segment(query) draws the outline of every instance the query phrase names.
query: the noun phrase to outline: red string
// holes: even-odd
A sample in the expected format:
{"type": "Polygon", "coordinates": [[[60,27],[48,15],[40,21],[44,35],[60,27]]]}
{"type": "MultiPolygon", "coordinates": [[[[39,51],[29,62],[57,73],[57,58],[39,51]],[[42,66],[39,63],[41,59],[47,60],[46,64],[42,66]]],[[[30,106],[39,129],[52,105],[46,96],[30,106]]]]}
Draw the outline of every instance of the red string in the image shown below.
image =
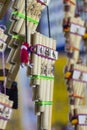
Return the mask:
{"type": "Polygon", "coordinates": [[[39,0],[37,0],[38,3],[42,3],[41,4],[46,6],[47,5],[43,2],[39,0]]]}

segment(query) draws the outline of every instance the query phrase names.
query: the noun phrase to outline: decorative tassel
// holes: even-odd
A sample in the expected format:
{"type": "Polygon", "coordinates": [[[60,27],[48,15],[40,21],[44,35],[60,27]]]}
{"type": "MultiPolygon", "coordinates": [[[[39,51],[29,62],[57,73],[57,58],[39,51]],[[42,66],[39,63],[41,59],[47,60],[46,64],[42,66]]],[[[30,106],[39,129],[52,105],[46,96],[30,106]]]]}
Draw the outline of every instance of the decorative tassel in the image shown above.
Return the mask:
{"type": "Polygon", "coordinates": [[[28,52],[29,44],[26,42],[24,42],[21,47],[20,58],[22,64],[27,64],[29,61],[28,52]]]}

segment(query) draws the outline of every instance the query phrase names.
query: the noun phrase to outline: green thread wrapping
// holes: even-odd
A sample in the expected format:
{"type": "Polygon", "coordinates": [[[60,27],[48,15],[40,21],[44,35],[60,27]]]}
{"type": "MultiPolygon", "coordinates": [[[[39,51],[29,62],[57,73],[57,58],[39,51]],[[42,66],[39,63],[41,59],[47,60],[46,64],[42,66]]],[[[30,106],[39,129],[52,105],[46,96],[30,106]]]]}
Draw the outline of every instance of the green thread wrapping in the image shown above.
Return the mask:
{"type": "Polygon", "coordinates": [[[35,75],[30,78],[32,79],[43,79],[50,80],[54,80],[54,77],[45,76],[41,76],[35,75]]]}
{"type": "Polygon", "coordinates": [[[12,35],[12,38],[15,39],[23,39],[21,40],[25,39],[21,36],[17,35],[12,35]]]}
{"type": "MultiPolygon", "coordinates": [[[[15,11],[11,13],[14,15],[16,15],[21,18],[25,19],[25,14],[20,13],[20,12],[15,11]]],[[[39,21],[35,20],[36,19],[31,18],[28,16],[27,15],[27,19],[29,22],[33,22],[33,23],[38,25],[39,21]]]]}
{"type": "Polygon", "coordinates": [[[34,103],[37,105],[42,105],[40,106],[45,105],[53,105],[53,102],[51,101],[38,101],[34,103]]]}

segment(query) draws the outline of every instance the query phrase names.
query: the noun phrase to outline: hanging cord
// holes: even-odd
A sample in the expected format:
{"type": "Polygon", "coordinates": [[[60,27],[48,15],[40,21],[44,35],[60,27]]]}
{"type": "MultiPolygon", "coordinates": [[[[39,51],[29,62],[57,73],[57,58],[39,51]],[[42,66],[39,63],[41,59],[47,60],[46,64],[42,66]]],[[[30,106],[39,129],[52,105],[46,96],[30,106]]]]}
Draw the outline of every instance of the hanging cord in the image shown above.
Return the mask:
{"type": "Polygon", "coordinates": [[[77,15],[80,15],[80,10],[79,5],[79,1],[77,0],[77,15]]]}
{"type": "Polygon", "coordinates": [[[27,44],[28,35],[27,28],[27,0],[25,0],[25,40],[27,44]]]}
{"type": "MultiPolygon", "coordinates": [[[[5,56],[3,51],[2,54],[2,62],[3,74],[4,78],[6,74],[5,73],[5,56]]],[[[5,78],[3,86],[4,86],[4,92],[6,95],[6,78],[5,78]]]]}
{"type": "Polygon", "coordinates": [[[47,4],[47,13],[48,25],[48,29],[49,37],[51,37],[51,33],[50,22],[49,12],[49,8],[47,4]]]}

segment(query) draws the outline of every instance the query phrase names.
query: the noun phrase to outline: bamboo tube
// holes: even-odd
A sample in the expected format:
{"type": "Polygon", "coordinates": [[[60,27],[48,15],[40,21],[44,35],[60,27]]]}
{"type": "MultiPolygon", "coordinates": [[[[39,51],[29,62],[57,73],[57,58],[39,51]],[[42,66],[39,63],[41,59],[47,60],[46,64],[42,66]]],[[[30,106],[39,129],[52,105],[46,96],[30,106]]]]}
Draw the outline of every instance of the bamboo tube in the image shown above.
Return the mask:
{"type": "MultiPolygon", "coordinates": [[[[84,98],[84,91],[85,83],[84,83],[73,81],[73,89],[74,95],[76,95],[80,97],[83,97],[84,98]]],[[[76,98],[75,100],[75,104],[78,105],[82,105],[82,100],[84,100],[80,98],[76,98]]]]}
{"type": "MultiPolygon", "coordinates": [[[[31,9],[31,14],[33,17],[35,17],[34,19],[36,19],[38,22],[40,18],[41,11],[44,9],[44,5],[41,5],[40,3],[37,3],[35,10],[32,11],[31,9]],[[36,17],[35,16],[36,16],[36,17]]],[[[36,28],[37,26],[36,24],[33,26],[33,28],[36,28]]],[[[35,30],[35,29],[32,29],[35,30]]],[[[33,32],[34,32],[34,31],[33,32]]]]}
{"type": "Polygon", "coordinates": [[[37,117],[37,130],[41,130],[41,115],[40,115],[38,116],[37,117]]]}
{"type": "MultiPolygon", "coordinates": [[[[38,95],[38,87],[40,86],[36,85],[34,86],[33,84],[32,91],[32,100],[34,101],[38,101],[38,99],[39,99],[37,95],[38,95]]],[[[37,111],[39,110],[35,110],[35,114],[37,111]]],[[[36,105],[35,103],[36,107],[38,106],[36,105]]]]}
{"type": "Polygon", "coordinates": [[[24,39],[24,37],[19,36],[18,38],[15,38],[14,34],[13,37],[11,39],[8,44],[9,47],[14,47],[15,46],[15,47],[21,46],[24,39]],[[14,45],[14,46],[13,45],[14,45]]]}
{"type": "Polygon", "coordinates": [[[12,63],[16,63],[20,65],[20,45],[16,50],[13,56],[12,57],[11,61],[12,63]]]}
{"type": "Polygon", "coordinates": [[[70,1],[74,3],[74,5],[71,4],[70,13],[70,17],[74,17],[76,6],[76,0],[74,0],[70,1]]]}
{"type": "Polygon", "coordinates": [[[0,52],[4,52],[6,48],[6,43],[5,42],[7,38],[7,35],[4,34],[4,30],[2,29],[0,29],[0,52]]]}
{"type": "Polygon", "coordinates": [[[12,110],[11,108],[13,104],[13,102],[8,100],[8,104],[7,103],[6,101],[7,106],[8,105],[9,105],[10,108],[6,108],[5,111],[5,115],[7,118],[7,119],[3,124],[3,128],[1,129],[6,129],[6,126],[9,119],[11,118],[12,110]],[[7,110],[6,111],[6,109],[7,109],[7,110]]]}
{"type": "Polygon", "coordinates": [[[8,57],[6,62],[12,64],[14,64],[14,62],[12,62],[12,58],[14,54],[16,49],[14,48],[12,48],[8,57]]]}
{"type": "MultiPolygon", "coordinates": [[[[32,75],[38,75],[38,71],[37,73],[38,69],[38,56],[36,54],[32,54],[32,60],[31,58],[32,61],[31,62],[35,65],[32,69],[32,75]]],[[[36,43],[38,40],[38,35],[36,34],[34,34],[33,41],[33,46],[34,46],[38,43],[36,43]]]]}
{"type": "Polygon", "coordinates": [[[8,78],[12,78],[10,79],[14,81],[15,77],[16,78],[19,68],[19,64],[14,64],[16,65],[13,65],[9,73],[8,74],[8,78]]]}
{"type": "MultiPolygon", "coordinates": [[[[36,57],[38,58],[37,61],[38,66],[36,67],[38,67],[37,74],[36,75],[40,76],[41,70],[41,57],[39,56],[36,57]]],[[[42,40],[42,36],[41,38],[40,33],[35,34],[37,35],[37,40],[36,38],[35,44],[41,44],[42,40]]],[[[41,98],[39,97],[39,93],[38,89],[40,85],[40,79],[35,78],[37,79],[35,79],[35,84],[38,84],[37,91],[37,99],[41,98]]],[[[35,55],[36,55],[36,54],[35,53],[35,55]]],[[[35,65],[35,64],[34,63],[34,65],[35,65]]]]}
{"type": "Polygon", "coordinates": [[[9,35],[12,35],[14,33],[13,30],[15,25],[17,21],[12,21],[10,28],[8,32],[9,35]]]}
{"type": "Polygon", "coordinates": [[[13,9],[18,9],[16,10],[20,9],[20,8],[24,1],[22,0],[15,0],[12,6],[13,9]]]}
{"type": "MultiPolygon", "coordinates": [[[[3,94],[0,95],[0,101],[2,103],[5,104],[7,100],[8,101],[8,96],[7,96],[3,94]]],[[[3,124],[5,121],[3,119],[0,121],[0,128],[3,129],[3,124]]],[[[3,111],[1,116],[4,117],[4,107],[3,107],[3,111]]],[[[4,106],[4,105],[3,105],[4,106]]]]}
{"type": "MultiPolygon", "coordinates": [[[[78,65],[78,64],[76,64],[74,65],[74,68],[78,70],[79,69],[79,71],[77,71],[83,73],[82,75],[82,78],[80,79],[81,81],[78,81],[78,82],[74,81],[74,93],[76,93],[76,95],[79,95],[80,96],[80,95],[85,98],[84,94],[85,96],[86,82],[85,83],[83,81],[86,81],[86,72],[87,72],[87,67],[83,65],[78,65]],[[77,87],[77,85],[79,86],[77,87]],[[85,75],[84,75],[85,72],[85,75]],[[84,77],[85,77],[85,78],[84,77]],[[82,82],[81,81],[82,81],[82,82]],[[76,83],[76,84],[75,84],[76,83]],[[76,87],[76,88],[75,87],[76,87]],[[76,89],[77,88],[77,89],[76,89]]],[[[75,74],[74,75],[75,75],[75,74]]],[[[78,79],[78,78],[77,79],[78,79]]],[[[82,102],[81,103],[82,103],[82,102]]]]}
{"type": "MultiPolygon", "coordinates": [[[[8,44],[9,47],[13,47],[13,44],[16,43],[17,40],[13,38],[12,37],[8,44]]],[[[19,44],[14,45],[17,46],[19,44]]]]}
{"type": "MultiPolygon", "coordinates": [[[[54,63],[54,61],[50,60],[49,61],[48,67],[50,68],[48,68],[49,72],[48,71],[48,76],[54,77],[52,71],[52,67],[54,63]]],[[[53,86],[54,82],[53,80],[51,81],[50,82],[50,89],[49,93],[50,93],[49,101],[53,101],[53,88],[54,84],[53,86]]],[[[49,108],[49,120],[48,118],[49,122],[48,130],[51,130],[51,126],[52,112],[52,105],[50,105],[49,108]]],[[[53,40],[51,38],[49,41],[49,47],[53,49],[54,49],[53,46],[53,40]]]]}
{"type": "MultiPolygon", "coordinates": [[[[54,84],[54,80],[53,80],[51,81],[50,82],[51,85],[50,86],[50,101],[53,101],[53,96],[54,84]]],[[[51,130],[51,126],[52,114],[52,105],[50,106],[49,115],[49,126],[48,130],[51,130]]],[[[56,42],[54,40],[50,40],[50,42],[49,43],[53,45],[51,45],[54,50],[56,50],[56,42]]],[[[54,74],[52,70],[55,63],[55,61],[51,61],[51,72],[50,76],[53,77],[54,77],[54,74]]]]}
{"type": "Polygon", "coordinates": [[[4,33],[4,30],[0,28],[0,39],[2,39],[5,43],[6,41],[8,36],[4,33]]]}
{"type": "Polygon", "coordinates": [[[7,83],[6,84],[7,88],[10,88],[12,83],[15,79],[19,70],[20,66],[20,65],[16,63],[17,64],[13,65],[8,73],[7,78],[7,83]]]}
{"type": "MultiPolygon", "coordinates": [[[[49,107],[50,109],[49,105],[45,105],[44,108],[44,112],[42,114],[41,125],[43,129],[48,129],[49,125],[49,107]]],[[[45,93],[45,98],[44,96],[45,101],[48,101],[46,102],[50,101],[50,80],[46,80],[46,89],[44,93],[45,93]]],[[[49,40],[46,36],[45,40],[46,42],[46,46],[49,47],[49,40]]],[[[46,59],[45,62],[45,64],[48,68],[48,61],[50,60],[46,59]]],[[[48,72],[47,75],[48,77],[48,72]]],[[[47,72],[47,69],[46,70],[47,72]]]]}
{"type": "Polygon", "coordinates": [[[0,41],[0,52],[4,52],[6,48],[6,43],[5,43],[2,41],[0,41]]]}
{"type": "MultiPolygon", "coordinates": [[[[81,36],[78,36],[74,34],[70,34],[70,40],[71,44],[74,43],[74,39],[77,39],[75,43],[75,47],[77,48],[81,48],[80,47],[81,36]]],[[[79,18],[75,19],[77,18],[71,18],[71,23],[74,22],[76,24],[78,24],[79,21],[79,25],[83,26],[84,24],[84,22],[79,18]]],[[[79,51],[74,51],[73,57],[75,61],[78,61],[79,53],[79,51]]]]}
{"type": "Polygon", "coordinates": [[[20,30],[20,29],[22,26],[24,19],[20,18],[15,24],[13,28],[13,32],[17,33],[18,34],[20,30]]]}
{"type": "MultiPolygon", "coordinates": [[[[0,102],[4,103],[5,101],[5,99],[4,99],[2,94],[0,94],[0,102]]],[[[2,116],[4,107],[3,105],[0,105],[1,111],[0,116],[2,116]]],[[[0,129],[2,129],[2,125],[3,119],[0,119],[0,129]]]]}
{"type": "MultiPolygon", "coordinates": [[[[35,13],[37,22],[38,21],[39,21],[41,14],[42,9],[43,11],[44,5],[41,5],[37,11],[35,13]]],[[[32,28],[32,32],[34,32],[35,29],[36,31],[37,25],[38,24],[35,24],[32,28]]]]}
{"type": "MultiPolygon", "coordinates": [[[[76,5],[75,7],[76,3],[76,1],[74,0],[72,0],[68,2],[66,1],[65,5],[66,3],[69,7],[70,8],[69,11],[64,10],[66,11],[64,12],[65,14],[64,13],[65,18],[74,17],[76,5]],[[72,3],[73,1],[73,5],[72,3]]],[[[66,9],[66,4],[65,7],[66,9]]]]}
{"type": "MultiPolygon", "coordinates": [[[[21,27],[24,21],[24,20],[25,19],[21,18],[18,20],[17,21],[14,26],[13,28],[13,32],[19,33],[21,27]]],[[[20,8],[19,12],[24,14],[25,10],[24,12],[25,7],[24,9],[24,2],[21,6],[21,10],[20,8]]]]}
{"type": "MultiPolygon", "coordinates": [[[[39,64],[39,67],[38,67],[38,75],[40,76],[40,75],[43,75],[41,74],[42,57],[41,56],[38,57],[38,64],[39,64]]],[[[41,98],[41,93],[40,90],[41,88],[43,88],[43,82],[41,83],[42,79],[37,79],[39,83],[39,88],[40,88],[38,91],[38,98],[41,98]],[[42,85],[41,85],[42,84],[42,85]]],[[[43,45],[44,42],[43,42],[43,36],[40,33],[38,33],[39,40],[38,41],[36,41],[38,44],[43,45]],[[39,43],[38,42],[39,42],[39,43]]],[[[40,100],[41,100],[41,99],[40,100]]]]}
{"type": "MultiPolygon", "coordinates": [[[[45,97],[46,87],[46,80],[45,79],[41,79],[40,81],[40,85],[38,89],[38,93],[39,95],[40,101],[43,101],[41,102],[45,101],[45,97]]],[[[41,76],[45,76],[44,71],[43,72],[45,65],[45,63],[46,59],[41,57],[39,58],[41,65],[40,70],[39,71],[41,76]]],[[[47,41],[45,39],[47,38],[45,37],[44,36],[40,34],[40,39],[41,37],[40,45],[42,43],[43,46],[47,44],[45,42],[47,41]]],[[[43,112],[44,112],[44,106],[42,104],[40,107],[40,111],[43,112]]]]}
{"type": "Polygon", "coordinates": [[[5,30],[1,29],[0,30],[0,39],[1,39],[5,40],[3,38],[4,32],[3,31],[5,30]]]}
{"type": "MultiPolygon", "coordinates": [[[[42,114],[41,124],[42,128],[48,130],[49,124],[49,105],[46,105],[45,108],[45,110],[42,114]]],[[[50,90],[49,92],[50,88],[50,82],[49,80],[45,83],[47,83],[46,87],[47,86],[46,90],[45,101],[49,101],[50,97],[49,99],[50,95],[50,90]]]]}
{"type": "MultiPolygon", "coordinates": [[[[35,11],[37,2],[35,0],[33,3],[32,1],[28,8],[28,14],[27,15],[32,18],[33,18],[31,12],[31,8],[33,4],[35,7],[34,9],[35,11]]],[[[18,32],[22,35],[26,34],[25,33],[25,21],[24,21],[21,28],[20,27],[20,32],[18,32]]],[[[31,22],[28,22],[28,29],[31,30],[32,33],[32,30],[30,26],[31,22]],[[30,24],[29,25],[29,23],[30,23],[30,24]]],[[[33,23],[32,22],[32,24],[33,24],[33,23]]]]}
{"type": "MultiPolygon", "coordinates": [[[[42,79],[36,79],[36,83],[37,81],[39,85],[37,88],[37,100],[39,101],[43,101],[43,88],[44,80],[42,79]]],[[[38,71],[38,75],[41,76],[42,76],[41,70],[41,66],[42,58],[40,55],[38,58],[38,65],[39,63],[38,71]]],[[[39,44],[43,45],[44,43],[44,39],[43,34],[42,36],[39,32],[38,35],[39,38],[37,42],[39,41],[39,44]]],[[[36,114],[38,114],[38,112],[42,112],[43,111],[42,106],[39,105],[41,104],[37,104],[38,108],[36,114]]]]}
{"type": "MultiPolygon", "coordinates": [[[[3,114],[3,117],[7,119],[6,116],[6,112],[5,114],[6,107],[8,109],[5,105],[8,105],[9,100],[7,99],[5,99],[5,100],[4,104],[5,103],[4,107],[5,107],[3,114]]],[[[2,129],[6,129],[4,128],[5,124],[7,124],[8,121],[7,120],[3,120],[2,125],[2,129]]],[[[4,96],[3,98],[5,98],[4,96]]]]}
{"type": "Polygon", "coordinates": [[[3,38],[3,40],[5,43],[8,37],[6,34],[4,34],[2,40],[3,38]]]}

